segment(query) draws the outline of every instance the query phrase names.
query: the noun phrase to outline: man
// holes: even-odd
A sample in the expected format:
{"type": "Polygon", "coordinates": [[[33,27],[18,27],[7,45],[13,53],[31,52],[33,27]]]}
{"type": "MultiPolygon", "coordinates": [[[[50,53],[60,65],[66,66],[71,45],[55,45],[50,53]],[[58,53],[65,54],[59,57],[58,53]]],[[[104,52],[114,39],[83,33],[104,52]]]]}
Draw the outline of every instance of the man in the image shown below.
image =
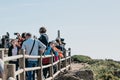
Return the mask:
{"type": "MultiPolygon", "coordinates": [[[[46,46],[41,42],[37,40],[31,38],[31,34],[30,33],[26,33],[26,40],[23,42],[22,49],[26,50],[26,54],[34,56],[38,56],[39,51],[38,53],[39,50],[41,54],[42,53],[43,53],[46,48],[46,46]]],[[[27,66],[30,67],[37,66],[38,59],[28,59],[28,61],[27,66]]],[[[28,76],[27,80],[33,80],[33,76],[36,76],[34,75],[33,75],[33,71],[30,71],[28,72],[28,76]]]]}

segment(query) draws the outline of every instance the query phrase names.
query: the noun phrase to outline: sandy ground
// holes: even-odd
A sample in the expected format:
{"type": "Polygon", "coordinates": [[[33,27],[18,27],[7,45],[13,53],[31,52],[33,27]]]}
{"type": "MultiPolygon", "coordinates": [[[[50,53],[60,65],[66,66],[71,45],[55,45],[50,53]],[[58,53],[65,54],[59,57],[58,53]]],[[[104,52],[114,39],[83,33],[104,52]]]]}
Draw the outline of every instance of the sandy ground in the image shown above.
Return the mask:
{"type": "Polygon", "coordinates": [[[72,71],[75,70],[80,70],[80,69],[85,67],[89,65],[85,63],[72,63],[72,65],[71,63],[72,71]]]}

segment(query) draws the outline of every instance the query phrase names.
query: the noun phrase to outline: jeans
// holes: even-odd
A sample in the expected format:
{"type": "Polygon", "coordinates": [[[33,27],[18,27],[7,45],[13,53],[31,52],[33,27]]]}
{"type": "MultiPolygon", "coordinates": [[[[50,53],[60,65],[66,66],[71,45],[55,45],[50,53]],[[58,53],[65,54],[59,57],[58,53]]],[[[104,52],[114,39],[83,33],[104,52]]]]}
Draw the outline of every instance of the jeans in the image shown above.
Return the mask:
{"type": "MultiPolygon", "coordinates": [[[[35,71],[28,71],[27,74],[28,72],[28,76],[27,80],[35,80],[35,71]]],[[[38,62],[39,61],[28,61],[27,67],[28,66],[29,67],[33,67],[37,66],[38,62]]]]}

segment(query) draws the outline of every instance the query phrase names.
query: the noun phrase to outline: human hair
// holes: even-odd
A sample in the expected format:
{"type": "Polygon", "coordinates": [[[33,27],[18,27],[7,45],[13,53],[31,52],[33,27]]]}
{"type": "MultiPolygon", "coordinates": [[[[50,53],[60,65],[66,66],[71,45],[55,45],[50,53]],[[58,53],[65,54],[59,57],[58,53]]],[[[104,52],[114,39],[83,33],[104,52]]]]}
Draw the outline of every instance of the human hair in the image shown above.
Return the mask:
{"type": "Polygon", "coordinates": [[[46,33],[46,31],[47,31],[45,27],[41,27],[39,30],[39,33],[46,33]]]}
{"type": "Polygon", "coordinates": [[[24,33],[23,32],[21,36],[23,37],[21,38],[25,38],[26,34],[26,32],[25,32],[24,33]]]}
{"type": "Polygon", "coordinates": [[[26,37],[27,36],[31,37],[32,36],[31,33],[26,33],[26,37]]]}

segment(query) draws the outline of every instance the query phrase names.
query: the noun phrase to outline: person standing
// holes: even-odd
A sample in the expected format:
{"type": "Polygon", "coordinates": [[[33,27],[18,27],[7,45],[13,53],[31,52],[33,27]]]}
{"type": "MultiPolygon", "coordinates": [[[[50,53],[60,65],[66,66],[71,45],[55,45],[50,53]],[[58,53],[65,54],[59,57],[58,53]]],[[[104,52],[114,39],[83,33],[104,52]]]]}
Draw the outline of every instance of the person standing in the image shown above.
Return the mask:
{"type": "MultiPolygon", "coordinates": [[[[46,30],[47,31],[45,27],[41,27],[39,30],[40,36],[39,40],[45,45],[47,46],[46,50],[47,50],[49,41],[48,35],[46,34],[46,30]]],[[[47,77],[47,73],[49,72],[49,68],[44,68],[43,70],[43,74],[46,79],[47,77]]],[[[45,58],[42,60],[42,64],[45,65],[49,64],[49,58],[45,58]]],[[[44,55],[45,55],[45,54],[44,53],[44,55]]]]}
{"type": "MultiPolygon", "coordinates": [[[[23,43],[22,45],[22,49],[26,50],[26,53],[27,55],[38,56],[39,51],[38,53],[39,50],[41,52],[39,53],[44,53],[44,51],[46,48],[46,47],[41,41],[37,40],[31,38],[32,35],[30,33],[26,33],[26,39],[23,43]]],[[[28,67],[32,67],[37,66],[38,63],[38,59],[28,59],[27,67],[28,65],[28,67]]],[[[32,80],[35,78],[32,78],[36,76],[32,74],[36,74],[32,72],[34,71],[29,71],[28,74],[28,76],[27,80],[32,80]]]]}
{"type": "MultiPolygon", "coordinates": [[[[9,48],[8,52],[8,56],[14,56],[18,55],[18,52],[20,48],[18,46],[18,41],[16,39],[12,39],[14,40],[11,40],[11,46],[9,48]]],[[[19,66],[18,61],[19,63],[18,59],[14,60],[9,61],[9,64],[15,64],[16,66],[16,71],[17,71],[19,66]]],[[[18,80],[18,76],[16,77],[17,79],[18,80]]]]}
{"type": "Polygon", "coordinates": [[[46,35],[46,31],[47,31],[45,27],[41,27],[39,30],[40,36],[39,40],[45,45],[48,46],[49,40],[47,33],[46,35]]]}

